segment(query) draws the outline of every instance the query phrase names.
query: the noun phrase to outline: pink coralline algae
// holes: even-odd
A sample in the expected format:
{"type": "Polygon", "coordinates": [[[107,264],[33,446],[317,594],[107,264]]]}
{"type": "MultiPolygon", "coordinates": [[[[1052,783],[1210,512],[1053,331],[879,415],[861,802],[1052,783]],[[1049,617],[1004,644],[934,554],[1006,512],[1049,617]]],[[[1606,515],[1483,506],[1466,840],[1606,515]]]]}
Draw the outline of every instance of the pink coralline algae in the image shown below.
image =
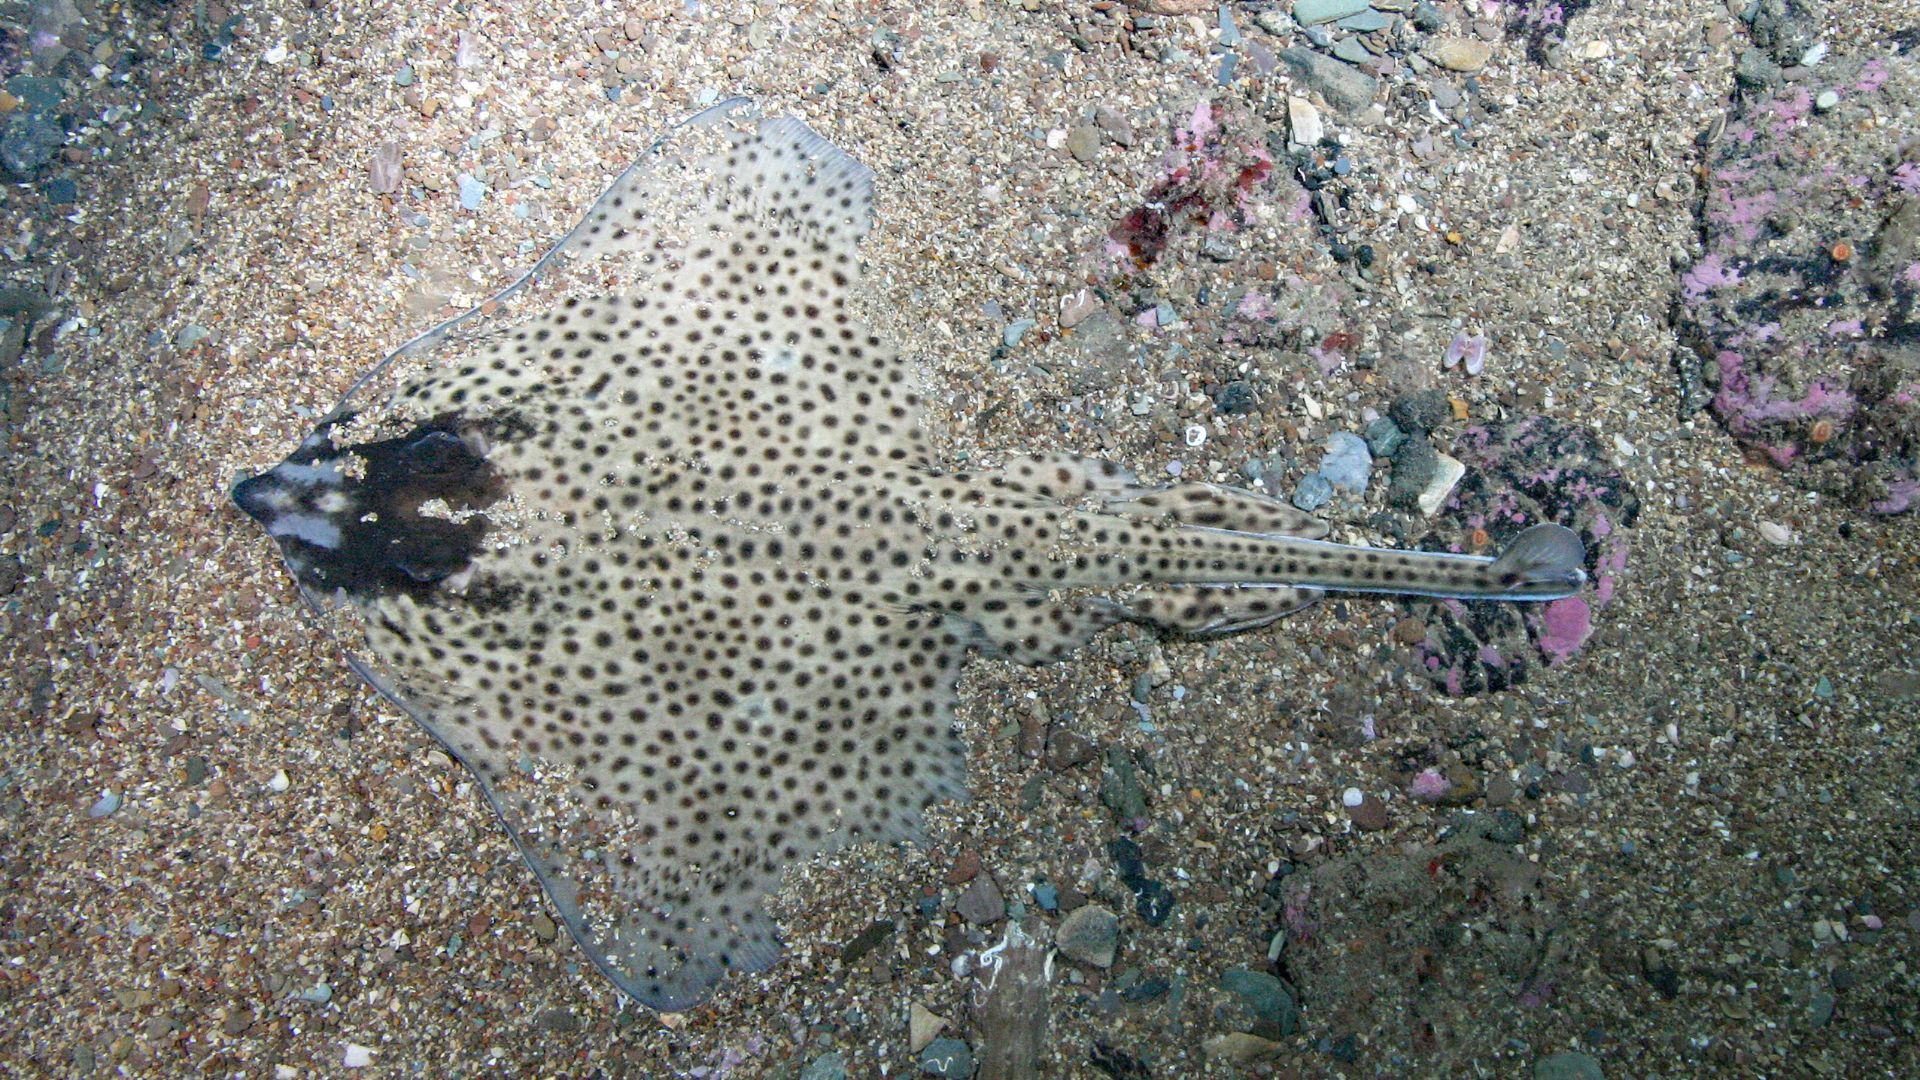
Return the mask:
{"type": "Polygon", "coordinates": [[[1920,169],[1910,132],[1889,154],[1888,141],[1853,137],[1863,124],[1920,97],[1920,56],[1882,56],[1864,60],[1834,57],[1817,69],[1821,80],[1743,101],[1711,153],[1702,208],[1703,256],[1677,276],[1678,330],[1688,348],[1677,360],[1686,411],[1706,406],[1753,461],[1771,463],[1791,482],[1876,513],[1902,512],[1916,504],[1903,488],[1920,473],[1920,405],[1899,391],[1920,376],[1920,169]],[[1816,110],[1811,102],[1830,90],[1838,102],[1816,110]]]}
{"type": "MultiPolygon", "coordinates": [[[[1577,530],[1586,546],[1593,589],[1577,597],[1540,607],[1448,600],[1439,602],[1428,617],[1428,637],[1418,646],[1422,669],[1430,682],[1448,696],[1501,690],[1525,681],[1533,670],[1566,662],[1585,642],[1594,611],[1611,603],[1625,578],[1629,532],[1640,507],[1630,483],[1608,463],[1606,452],[1591,430],[1545,417],[1529,417],[1513,423],[1475,426],[1459,434],[1450,451],[1469,468],[1448,504],[1449,518],[1461,532],[1484,529],[1494,548],[1534,522],[1553,521],[1577,530]],[[1583,612],[1585,620],[1577,629],[1569,618],[1583,612]]],[[[1460,543],[1443,532],[1422,540],[1418,546],[1432,550],[1460,550],[1460,543]]]]}
{"type": "Polygon", "coordinates": [[[1427,802],[1437,802],[1451,790],[1453,785],[1438,769],[1428,767],[1415,776],[1408,786],[1409,795],[1414,799],[1427,802]]]}
{"type": "Polygon", "coordinates": [[[1547,604],[1540,614],[1541,626],[1539,644],[1550,665],[1557,665],[1565,661],[1580,649],[1592,632],[1592,611],[1584,600],[1576,596],[1554,601],[1547,604]]]}
{"type": "Polygon", "coordinates": [[[1178,226],[1196,221],[1212,232],[1232,231],[1244,225],[1254,190],[1273,174],[1273,162],[1257,130],[1236,138],[1227,129],[1240,125],[1223,104],[1199,102],[1188,120],[1176,129],[1173,143],[1163,159],[1164,174],[1139,205],[1108,230],[1107,254],[1128,261],[1135,270],[1150,267],[1162,254],[1178,226]]]}

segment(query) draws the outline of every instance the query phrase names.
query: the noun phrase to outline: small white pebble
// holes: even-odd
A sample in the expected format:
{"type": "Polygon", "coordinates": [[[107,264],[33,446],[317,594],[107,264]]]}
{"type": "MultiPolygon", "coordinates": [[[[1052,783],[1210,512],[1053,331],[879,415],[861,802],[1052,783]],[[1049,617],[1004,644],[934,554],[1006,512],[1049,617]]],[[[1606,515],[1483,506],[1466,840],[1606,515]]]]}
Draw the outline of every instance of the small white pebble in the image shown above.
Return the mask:
{"type": "Polygon", "coordinates": [[[281,769],[275,773],[268,783],[269,788],[276,793],[283,793],[290,788],[290,779],[285,770],[281,769]]]}
{"type": "Polygon", "coordinates": [[[353,1043],[346,1043],[343,1066],[347,1068],[363,1068],[369,1066],[372,1062],[372,1051],[367,1047],[353,1043]]]}
{"type": "Polygon", "coordinates": [[[1191,448],[1198,448],[1206,442],[1208,435],[1207,429],[1203,425],[1196,424],[1188,426],[1185,430],[1185,441],[1187,446],[1191,448]]]}
{"type": "Polygon", "coordinates": [[[1349,787],[1342,792],[1342,803],[1349,808],[1358,807],[1364,800],[1365,796],[1361,789],[1354,787],[1349,787]]]}

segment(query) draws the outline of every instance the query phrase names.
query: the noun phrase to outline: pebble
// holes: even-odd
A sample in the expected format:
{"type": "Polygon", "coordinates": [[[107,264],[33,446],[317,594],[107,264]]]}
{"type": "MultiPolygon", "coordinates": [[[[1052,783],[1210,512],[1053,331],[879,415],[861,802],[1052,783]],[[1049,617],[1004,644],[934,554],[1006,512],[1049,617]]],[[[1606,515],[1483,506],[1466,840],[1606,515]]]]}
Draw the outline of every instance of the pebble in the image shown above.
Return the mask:
{"type": "Polygon", "coordinates": [[[122,796],[112,791],[106,791],[88,807],[88,816],[94,818],[102,818],[112,815],[122,806],[122,796]]]}
{"type": "Polygon", "coordinates": [[[1108,105],[1099,105],[1094,110],[1094,124],[1118,145],[1124,147],[1132,147],[1136,140],[1136,135],[1129,120],[1122,114],[1108,105]]]}
{"type": "Polygon", "coordinates": [[[1292,9],[1293,19],[1303,27],[1312,26],[1340,19],[1367,11],[1369,7],[1369,0],[1297,0],[1292,9]]]}
{"type": "Polygon", "coordinates": [[[1816,109],[1822,112],[1830,111],[1840,103],[1840,96],[1836,91],[1829,89],[1820,93],[1815,99],[1814,104],[1816,109]]]}
{"type": "Polygon", "coordinates": [[[918,1054],[928,1046],[948,1024],[947,1019],[932,1012],[916,1000],[910,1006],[908,1023],[910,1052],[918,1054]]]}
{"type": "Polygon", "coordinates": [[[1096,126],[1083,124],[1075,127],[1068,134],[1065,145],[1068,152],[1075,160],[1084,164],[1093,162],[1097,157],[1101,142],[1101,132],[1096,126]]]}
{"type": "Polygon", "coordinates": [[[1534,1080],[1604,1080],[1604,1074],[1598,1061],[1586,1054],[1575,1052],[1568,1052],[1545,1057],[1536,1061],[1533,1071],[1534,1080]]]}
{"type": "MultiPolygon", "coordinates": [[[[1123,748],[1116,746],[1109,748],[1101,781],[1100,801],[1114,814],[1117,823],[1126,828],[1147,816],[1147,803],[1146,792],[1139,779],[1136,766],[1123,748]]],[[[1143,673],[1142,677],[1150,691],[1152,677],[1143,673]]]]}
{"type": "Polygon", "coordinates": [[[1312,512],[1321,508],[1331,501],[1335,490],[1332,483],[1319,473],[1313,473],[1302,478],[1297,485],[1291,499],[1292,504],[1302,511],[1312,512]]]}
{"type": "Polygon", "coordinates": [[[1391,418],[1381,417],[1368,424],[1364,433],[1368,449],[1374,457],[1391,457],[1407,439],[1407,435],[1391,418]]]}
{"type": "Polygon", "coordinates": [[[975,877],[961,893],[954,908],[966,921],[975,925],[990,925],[1004,917],[1006,908],[1003,896],[990,874],[982,873],[975,877]]]}
{"type": "Polygon", "coordinates": [[[1371,794],[1362,794],[1358,803],[1348,803],[1347,808],[1350,819],[1357,828],[1364,832],[1380,831],[1388,826],[1390,818],[1384,802],[1371,794]]]}
{"type": "Polygon", "coordinates": [[[1391,24],[1391,20],[1384,14],[1371,8],[1339,20],[1336,25],[1341,28],[1361,33],[1370,33],[1387,29],[1391,24]]]}
{"type": "Polygon", "coordinates": [[[1062,953],[1072,960],[1105,969],[1113,964],[1117,951],[1118,918],[1112,911],[1102,906],[1090,904],[1074,910],[1061,923],[1056,936],[1056,945],[1062,953]]]}
{"type": "Polygon", "coordinates": [[[1403,645],[1418,645],[1427,639],[1429,631],[1425,622],[1418,617],[1409,616],[1396,623],[1390,632],[1391,640],[1403,645]]]}
{"type": "Polygon", "coordinates": [[[829,1052],[811,1061],[800,1074],[799,1080],[847,1080],[848,1075],[844,1056],[837,1052],[829,1052]]]}
{"type": "Polygon", "coordinates": [[[269,780],[267,785],[270,790],[276,793],[283,793],[290,789],[290,779],[285,769],[278,770],[269,780]]]}
{"type": "Polygon", "coordinates": [[[1426,56],[1440,66],[1452,71],[1470,73],[1481,71],[1491,58],[1493,48],[1487,43],[1473,38],[1453,37],[1441,37],[1429,43],[1423,51],[1426,56]]]}
{"type": "Polygon", "coordinates": [[[403,163],[402,148],[398,142],[389,141],[384,143],[374,151],[369,160],[369,187],[376,194],[393,194],[399,190],[403,176],[403,163]]]}
{"type": "Polygon", "coordinates": [[[1402,396],[1391,403],[1388,410],[1389,416],[1398,427],[1409,433],[1428,433],[1441,425],[1450,414],[1450,407],[1445,394],[1437,390],[1426,390],[1402,396]]]}
{"type": "Polygon", "coordinates": [[[1016,347],[1028,331],[1036,325],[1036,320],[1028,317],[1022,317],[1011,322],[1004,328],[1002,336],[1004,345],[1009,348],[1016,347]]]}
{"type": "Polygon", "coordinates": [[[1301,97],[1289,96],[1287,102],[1289,128],[1293,142],[1305,146],[1316,146],[1323,138],[1325,133],[1319,112],[1310,102],[1301,97]]]}
{"type": "Polygon", "coordinates": [[[1034,901],[1043,911],[1050,912],[1058,911],[1059,905],[1059,893],[1057,887],[1046,881],[1033,885],[1031,891],[1034,901]]]}
{"type": "Polygon", "coordinates": [[[975,1067],[971,1048],[965,1041],[951,1038],[941,1038],[929,1044],[919,1055],[919,1067],[922,1073],[949,1078],[966,1078],[972,1075],[975,1067]]]}
{"type": "Polygon", "coordinates": [[[61,177],[49,181],[43,188],[43,193],[50,204],[57,206],[71,205],[77,201],[78,193],[76,184],[72,179],[61,177]]]}
{"type": "Polygon", "coordinates": [[[1357,37],[1347,37],[1334,42],[1331,48],[1333,55],[1348,63],[1357,65],[1366,63],[1374,59],[1374,56],[1357,37]]]}
{"type": "Polygon", "coordinates": [[[355,1069],[367,1067],[372,1064],[373,1057],[371,1049],[362,1045],[354,1043],[346,1043],[344,1050],[344,1054],[342,1063],[345,1068],[355,1069]]]}
{"type": "Polygon", "coordinates": [[[1245,1067],[1277,1057],[1285,1048],[1283,1044],[1243,1032],[1231,1032],[1206,1039],[1202,1044],[1203,1053],[1210,1059],[1223,1061],[1233,1065],[1245,1067]]]}
{"type": "Polygon", "coordinates": [[[982,859],[973,849],[965,849],[957,857],[943,879],[946,884],[957,886],[970,882],[978,875],[982,867],[982,859]]]}
{"type": "Polygon", "coordinates": [[[1217,986],[1238,998],[1244,1012],[1239,1019],[1249,1033],[1265,1039],[1280,1040],[1291,1037],[1298,1029],[1299,1015],[1297,1007],[1281,981],[1271,974],[1243,969],[1233,969],[1222,973],[1217,986]]]}
{"type": "Polygon", "coordinates": [[[479,209],[487,191],[486,185],[468,173],[460,173],[457,179],[460,206],[467,211],[475,211],[479,209]]]}
{"type": "Polygon", "coordinates": [[[413,85],[416,77],[411,65],[404,65],[392,75],[392,83],[398,87],[407,87],[413,85]]]}
{"type": "Polygon", "coordinates": [[[1465,473],[1465,465],[1456,459],[1444,454],[1435,454],[1433,471],[1427,483],[1417,496],[1416,503],[1421,512],[1428,517],[1437,513],[1465,473]]]}
{"type": "Polygon", "coordinates": [[[555,940],[558,930],[553,920],[545,912],[538,912],[532,918],[532,928],[536,937],[543,942],[549,943],[555,940]]]}
{"type": "Polygon", "coordinates": [[[1339,492],[1357,497],[1364,493],[1369,483],[1372,461],[1367,442],[1360,437],[1348,432],[1336,432],[1328,436],[1326,443],[1327,454],[1317,473],[1339,492]]]}
{"type": "Polygon", "coordinates": [[[1100,308],[1099,302],[1088,289],[1084,288],[1076,292],[1060,298],[1058,322],[1061,328],[1070,329],[1078,325],[1100,308]]]}
{"type": "Polygon", "coordinates": [[[1279,57],[1307,87],[1320,94],[1323,100],[1338,113],[1350,116],[1365,111],[1372,102],[1378,87],[1377,80],[1342,62],[1305,47],[1293,46],[1280,51],[1279,57]]]}
{"type": "Polygon", "coordinates": [[[1433,33],[1444,29],[1447,24],[1447,16],[1436,6],[1427,0],[1423,0],[1413,8],[1411,18],[1416,28],[1424,32],[1433,33]]]}

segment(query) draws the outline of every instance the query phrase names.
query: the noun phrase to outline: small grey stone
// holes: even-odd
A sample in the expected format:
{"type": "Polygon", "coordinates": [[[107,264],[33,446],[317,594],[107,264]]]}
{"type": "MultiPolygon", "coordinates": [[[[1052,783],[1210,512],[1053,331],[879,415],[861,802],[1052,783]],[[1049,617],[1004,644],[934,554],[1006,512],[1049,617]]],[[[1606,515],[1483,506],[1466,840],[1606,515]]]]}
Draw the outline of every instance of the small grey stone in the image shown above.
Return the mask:
{"type": "Polygon", "coordinates": [[[1346,37],[1335,42],[1332,47],[1333,54],[1339,59],[1355,65],[1371,61],[1375,56],[1355,37],[1346,37]]]}
{"type": "Polygon", "coordinates": [[[1102,906],[1092,904],[1073,910],[1061,923],[1056,938],[1056,945],[1069,959],[1107,969],[1114,961],[1117,950],[1118,918],[1112,911],[1102,906]]]}
{"type": "Polygon", "coordinates": [[[1778,84],[1782,78],[1781,68],[1757,49],[1747,49],[1737,60],[1734,73],[1739,84],[1750,89],[1768,89],[1778,84]]]}
{"type": "Polygon", "coordinates": [[[1407,440],[1407,435],[1391,418],[1382,417],[1370,423],[1364,430],[1368,448],[1374,457],[1391,457],[1407,440]]]}
{"type": "Polygon", "coordinates": [[[1366,109],[1373,101],[1378,85],[1377,80],[1342,62],[1307,48],[1296,46],[1281,50],[1278,58],[1289,66],[1307,87],[1319,93],[1331,109],[1345,115],[1356,114],[1366,109]]]}
{"type": "Polygon", "coordinates": [[[988,925],[1004,918],[1006,907],[1003,897],[989,872],[976,875],[960,895],[955,904],[955,910],[968,922],[977,925],[988,925]]]}
{"type": "Polygon", "coordinates": [[[1597,1060],[1586,1054],[1575,1052],[1567,1052],[1539,1059],[1535,1064],[1533,1072],[1534,1080],[1604,1080],[1604,1074],[1597,1060]]]}
{"type": "Polygon", "coordinates": [[[1437,77],[1429,80],[1428,85],[1435,104],[1443,110],[1449,110],[1459,105],[1463,98],[1458,88],[1451,81],[1437,77]]]}
{"type": "Polygon", "coordinates": [[[1348,432],[1335,432],[1326,439],[1327,454],[1317,473],[1337,490],[1356,497],[1363,494],[1368,486],[1372,461],[1366,442],[1358,436],[1348,432]]]}
{"type": "Polygon", "coordinates": [[[1324,477],[1317,472],[1303,477],[1296,487],[1291,499],[1292,504],[1303,511],[1312,512],[1324,506],[1332,499],[1334,492],[1333,485],[1324,477]]]}
{"type": "Polygon", "coordinates": [[[1391,20],[1380,12],[1369,9],[1341,19],[1336,24],[1339,28],[1360,33],[1370,33],[1386,29],[1391,25],[1391,20]]]}
{"type": "Polygon", "coordinates": [[[7,119],[4,126],[0,126],[0,165],[19,180],[31,180],[49,163],[66,138],[65,131],[55,119],[37,111],[18,111],[7,119]]]}
{"type": "Polygon", "coordinates": [[[1232,969],[1221,974],[1218,986],[1238,998],[1243,1011],[1239,1024],[1249,1033],[1261,1038],[1278,1041],[1291,1037],[1298,1028],[1299,1015],[1296,1005],[1279,979],[1271,974],[1242,969],[1232,969]]]}
{"type": "MultiPolygon", "coordinates": [[[[1487,840],[1502,844],[1519,844],[1525,839],[1526,825],[1523,817],[1511,810],[1502,809],[1485,816],[1480,830],[1487,840]]],[[[1511,789],[1511,781],[1507,781],[1507,786],[1511,789]]]]}
{"type": "Polygon", "coordinates": [[[847,1080],[847,1071],[844,1057],[839,1052],[829,1052],[811,1061],[800,1073],[799,1080],[847,1080]]]}
{"type": "Polygon", "coordinates": [[[919,1058],[920,1072],[935,1076],[959,1080],[973,1075],[975,1064],[970,1046],[963,1040],[951,1038],[935,1039],[922,1051],[919,1058]]]}
{"type": "Polygon", "coordinates": [[[1293,19],[1303,27],[1312,26],[1357,14],[1368,9],[1368,0],[1297,0],[1292,9],[1293,19]]]}
{"type": "Polygon", "coordinates": [[[1117,144],[1123,147],[1130,147],[1134,144],[1136,137],[1132,126],[1125,116],[1111,107],[1103,104],[1094,109],[1094,124],[1117,144]]]}
{"type": "Polygon", "coordinates": [[[1083,124],[1075,127],[1069,131],[1066,142],[1066,149],[1075,160],[1084,163],[1093,162],[1097,157],[1101,142],[1101,130],[1093,125],[1083,124]]]}
{"type": "Polygon", "coordinates": [[[1412,21],[1416,28],[1424,32],[1431,33],[1444,29],[1447,24],[1446,15],[1432,3],[1423,1],[1414,7],[1412,14],[1412,21]]]}
{"type": "Polygon", "coordinates": [[[460,204],[463,209],[476,212],[480,207],[487,191],[486,184],[469,174],[463,173],[457,177],[460,204]]]}

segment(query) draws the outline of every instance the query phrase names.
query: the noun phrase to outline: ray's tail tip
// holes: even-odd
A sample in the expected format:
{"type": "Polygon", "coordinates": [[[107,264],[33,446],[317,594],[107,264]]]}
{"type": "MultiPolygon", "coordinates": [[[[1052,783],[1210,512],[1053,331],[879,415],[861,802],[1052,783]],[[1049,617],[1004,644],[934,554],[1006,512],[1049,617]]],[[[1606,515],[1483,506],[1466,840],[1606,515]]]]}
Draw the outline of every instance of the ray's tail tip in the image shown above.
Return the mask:
{"type": "Polygon", "coordinates": [[[1514,594],[1540,599],[1553,599],[1575,594],[1586,581],[1584,544],[1575,530],[1556,524],[1546,523],[1530,527],[1513,540],[1497,557],[1491,568],[1492,573],[1504,588],[1514,594]]]}

